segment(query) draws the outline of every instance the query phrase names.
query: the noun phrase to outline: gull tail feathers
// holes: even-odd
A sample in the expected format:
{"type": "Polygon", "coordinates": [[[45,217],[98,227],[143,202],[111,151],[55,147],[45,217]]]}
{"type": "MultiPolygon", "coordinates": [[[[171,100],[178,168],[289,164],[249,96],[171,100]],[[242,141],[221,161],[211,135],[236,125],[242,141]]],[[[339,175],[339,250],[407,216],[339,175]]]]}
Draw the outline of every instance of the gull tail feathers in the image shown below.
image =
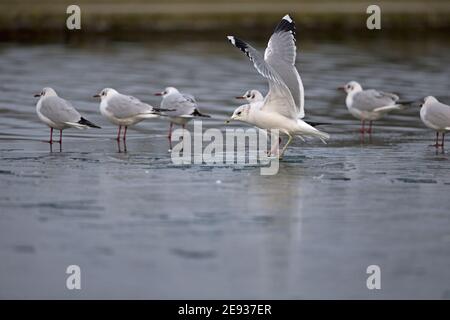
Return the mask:
{"type": "Polygon", "coordinates": [[[138,115],[139,118],[142,119],[147,119],[158,118],[159,116],[159,114],[151,112],[152,113],[143,113],[138,115]]]}
{"type": "Polygon", "coordinates": [[[81,130],[89,128],[88,127],[87,125],[74,122],[63,122],[67,125],[81,130]]]}
{"type": "Polygon", "coordinates": [[[394,104],[396,105],[392,105],[380,107],[373,109],[373,112],[379,112],[386,113],[395,110],[402,110],[406,108],[406,106],[401,104],[394,104]]]}
{"type": "Polygon", "coordinates": [[[297,122],[299,126],[298,135],[308,136],[315,137],[319,138],[322,142],[326,143],[325,141],[329,139],[330,135],[327,133],[319,130],[315,128],[309,124],[299,119],[297,122]]]}
{"type": "Polygon", "coordinates": [[[200,113],[198,109],[195,109],[193,113],[190,115],[200,117],[206,117],[210,118],[211,116],[206,114],[200,113]]]}
{"type": "Polygon", "coordinates": [[[94,128],[96,128],[100,129],[101,127],[96,125],[93,123],[82,117],[81,118],[78,122],[78,124],[94,128]]]}

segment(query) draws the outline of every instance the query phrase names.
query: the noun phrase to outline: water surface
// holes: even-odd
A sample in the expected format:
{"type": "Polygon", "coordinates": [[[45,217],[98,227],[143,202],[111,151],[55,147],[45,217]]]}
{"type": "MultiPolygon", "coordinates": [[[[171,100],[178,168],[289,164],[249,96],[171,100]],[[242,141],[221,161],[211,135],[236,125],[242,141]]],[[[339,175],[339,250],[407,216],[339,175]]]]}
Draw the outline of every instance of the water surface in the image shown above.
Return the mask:
{"type": "Polygon", "coordinates": [[[449,215],[450,165],[448,152],[438,153],[430,146],[435,134],[420,123],[417,107],[389,115],[376,123],[374,136],[361,140],[358,130],[359,123],[347,113],[343,95],[334,89],[350,80],[358,80],[363,86],[401,93],[405,99],[434,95],[449,103],[448,91],[450,68],[448,40],[434,39],[423,41],[395,40],[300,41],[297,64],[305,85],[307,115],[310,120],[333,123],[322,128],[333,136],[327,145],[314,141],[293,143],[275,176],[261,176],[259,166],[173,165],[167,150],[167,123],[162,120],[144,122],[129,130],[126,154],[113,141],[117,129],[99,114],[97,101],[90,97],[105,87],[111,87],[155,105],[160,101],[151,94],[171,85],[196,95],[202,111],[214,115],[202,123],[204,127],[225,129],[223,121],[238,104],[233,98],[251,87],[266,92],[266,84],[243,55],[224,41],[216,42],[97,42],[78,45],[33,45],[1,44],[0,49],[0,208],[0,298],[226,298],[450,298],[449,270],[450,220],[449,215]],[[50,85],[63,97],[73,102],[88,119],[102,126],[101,130],[65,130],[63,148],[43,143],[50,131],[37,119],[33,94],[50,85]],[[65,288],[66,266],[78,264],[82,271],[82,291],[70,291],[65,288]],[[366,288],[366,267],[373,264],[380,265],[382,272],[382,289],[371,291],[366,288]]]}

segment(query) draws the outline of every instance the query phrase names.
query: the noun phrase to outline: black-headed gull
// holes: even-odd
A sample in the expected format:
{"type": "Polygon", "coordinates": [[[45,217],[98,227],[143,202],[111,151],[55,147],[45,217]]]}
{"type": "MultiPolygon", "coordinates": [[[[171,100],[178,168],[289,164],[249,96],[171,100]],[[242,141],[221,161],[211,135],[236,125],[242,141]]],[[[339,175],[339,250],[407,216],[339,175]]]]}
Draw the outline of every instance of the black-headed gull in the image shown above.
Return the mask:
{"type": "Polygon", "coordinates": [[[428,127],[436,131],[436,140],[435,147],[444,147],[444,143],[445,133],[450,130],[450,106],[439,102],[436,98],[432,96],[425,97],[420,112],[420,116],[423,123],[428,127]],[[439,132],[442,136],[441,144],[439,144],[439,132]]]}
{"type": "Polygon", "coordinates": [[[345,91],[347,94],[345,102],[349,111],[353,116],[361,121],[361,127],[360,132],[363,133],[367,132],[372,134],[372,122],[379,119],[389,112],[395,110],[401,110],[405,108],[405,104],[412,103],[409,101],[400,101],[398,96],[396,94],[379,91],[373,89],[363,90],[362,86],[357,81],[350,81],[345,86],[337,88],[345,91]],[[369,129],[365,130],[365,122],[369,120],[369,129]]]}
{"type": "Polygon", "coordinates": [[[48,125],[50,128],[50,138],[48,142],[51,144],[53,143],[53,129],[56,129],[60,131],[60,138],[59,143],[62,143],[62,132],[64,129],[71,128],[84,129],[88,127],[101,128],[82,117],[78,111],[74,108],[70,102],[58,96],[54,89],[46,87],[40,93],[33,95],[36,97],[40,97],[36,106],[36,112],[41,121],[48,125]]]}
{"type": "MultiPolygon", "coordinates": [[[[234,98],[239,99],[244,99],[249,103],[257,102],[259,101],[263,101],[264,97],[261,92],[255,89],[254,89],[244,92],[246,93],[242,96],[237,96],[234,98]]],[[[307,120],[302,120],[314,127],[322,125],[328,125],[332,123],[319,122],[315,122],[307,120]]]]}
{"type": "Polygon", "coordinates": [[[171,137],[173,125],[176,124],[181,125],[184,129],[186,124],[191,120],[196,117],[210,117],[209,115],[201,113],[198,108],[197,103],[193,95],[182,93],[177,89],[173,87],[168,87],[163,90],[165,91],[155,93],[156,96],[162,96],[161,107],[161,111],[162,109],[161,115],[167,116],[170,122],[169,129],[168,137],[171,150],[171,137]]]}
{"type": "Polygon", "coordinates": [[[120,93],[114,89],[110,88],[105,88],[98,94],[94,95],[94,97],[101,97],[100,108],[101,114],[107,118],[111,122],[119,126],[117,140],[118,141],[120,140],[121,128],[125,127],[123,136],[123,140],[126,140],[127,127],[133,125],[145,119],[158,118],[159,116],[156,110],[148,104],[142,102],[138,99],[132,96],[125,95],[120,93]]]}
{"type": "Polygon", "coordinates": [[[249,103],[256,102],[264,100],[264,96],[261,93],[261,92],[255,89],[251,90],[249,90],[245,92],[243,96],[237,96],[234,98],[239,99],[244,99],[249,103]]]}
{"type": "Polygon", "coordinates": [[[279,156],[282,157],[287,147],[292,141],[293,136],[306,137],[317,137],[324,142],[330,138],[328,134],[317,129],[300,119],[304,117],[304,99],[303,86],[299,75],[295,67],[296,48],[295,43],[295,24],[289,15],[285,15],[277,26],[269,41],[263,58],[252,46],[233,36],[228,36],[228,40],[248,56],[259,73],[269,81],[269,91],[264,100],[242,105],[235,110],[230,120],[237,120],[249,123],[263,129],[277,129],[289,137],[279,156]]]}

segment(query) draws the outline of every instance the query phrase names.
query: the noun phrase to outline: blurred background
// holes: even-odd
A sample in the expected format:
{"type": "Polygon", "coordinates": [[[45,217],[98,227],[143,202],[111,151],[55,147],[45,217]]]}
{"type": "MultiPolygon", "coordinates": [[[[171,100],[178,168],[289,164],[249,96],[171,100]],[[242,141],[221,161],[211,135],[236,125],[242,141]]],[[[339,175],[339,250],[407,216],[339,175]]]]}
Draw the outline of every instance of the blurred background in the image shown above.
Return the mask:
{"type": "Polygon", "coordinates": [[[378,4],[382,9],[382,29],[412,37],[417,37],[417,33],[446,32],[450,29],[450,1],[442,0],[421,1],[417,0],[381,1],[376,2],[355,0],[338,1],[286,0],[275,1],[265,0],[224,1],[216,0],[168,0],[164,1],[148,0],[98,0],[94,1],[44,0],[37,1],[23,0],[0,0],[0,35],[3,40],[27,39],[36,41],[37,37],[44,38],[60,38],[78,36],[93,36],[99,34],[111,37],[123,37],[130,39],[143,37],[148,39],[156,36],[167,37],[173,33],[202,37],[222,34],[229,31],[231,27],[234,32],[245,30],[259,36],[267,33],[278,18],[289,12],[296,21],[302,37],[320,32],[328,35],[353,36],[357,33],[364,33],[363,27],[367,16],[363,13],[370,4],[378,4]],[[82,11],[82,30],[75,33],[68,31],[65,27],[66,16],[65,11],[69,4],[78,4],[82,11]]]}

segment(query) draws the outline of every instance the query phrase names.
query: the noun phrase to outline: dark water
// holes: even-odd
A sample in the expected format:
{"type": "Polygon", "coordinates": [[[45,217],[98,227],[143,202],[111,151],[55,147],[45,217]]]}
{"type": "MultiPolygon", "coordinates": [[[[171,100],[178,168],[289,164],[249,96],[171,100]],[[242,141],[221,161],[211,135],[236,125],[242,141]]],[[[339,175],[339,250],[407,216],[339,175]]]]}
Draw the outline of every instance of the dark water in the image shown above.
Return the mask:
{"type": "Polygon", "coordinates": [[[275,176],[261,176],[259,166],[228,166],[214,167],[203,165],[174,166],[167,151],[166,122],[159,120],[142,123],[129,131],[127,153],[119,153],[113,137],[117,129],[100,116],[97,101],[90,97],[104,87],[112,87],[155,105],[160,101],[151,94],[171,85],[195,95],[203,111],[215,116],[203,123],[205,128],[224,128],[223,121],[238,104],[231,98],[251,88],[266,90],[266,84],[243,55],[225,42],[92,43],[81,45],[25,45],[3,44],[0,48],[0,262],[0,298],[412,298],[450,298],[450,211],[450,162],[448,153],[437,153],[429,146],[435,135],[421,124],[417,107],[393,114],[377,122],[372,139],[360,140],[357,121],[347,113],[343,96],[334,89],[350,80],[358,80],[363,86],[401,93],[405,99],[434,95],[449,103],[448,95],[450,67],[449,42],[436,39],[420,40],[331,41],[299,43],[298,67],[305,85],[307,114],[310,119],[333,123],[322,128],[333,136],[329,143],[294,141],[275,176]],[[48,135],[48,129],[37,119],[33,94],[45,86],[51,86],[63,97],[73,102],[88,119],[102,126],[102,130],[67,130],[61,152],[56,144],[50,153],[49,145],[42,142],[48,135]],[[82,274],[82,291],[66,290],[66,266],[79,264],[82,274]],[[382,274],[382,290],[366,289],[366,267],[373,264],[380,265],[382,274]]]}

